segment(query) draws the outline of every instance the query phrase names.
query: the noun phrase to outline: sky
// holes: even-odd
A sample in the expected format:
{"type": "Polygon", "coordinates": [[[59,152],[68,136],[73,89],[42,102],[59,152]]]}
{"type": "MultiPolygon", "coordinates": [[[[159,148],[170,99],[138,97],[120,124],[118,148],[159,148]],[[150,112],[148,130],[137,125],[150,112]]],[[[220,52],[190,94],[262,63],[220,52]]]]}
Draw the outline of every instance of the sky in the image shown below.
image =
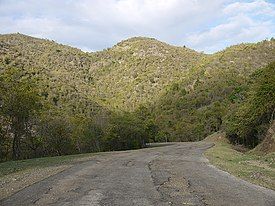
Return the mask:
{"type": "Polygon", "coordinates": [[[84,51],[97,51],[109,48],[122,40],[136,36],[152,37],[170,44],[180,46],[186,46],[193,49],[207,53],[212,53],[223,49],[228,46],[244,42],[255,42],[275,37],[275,0],[241,0],[237,1],[227,0],[0,0],[0,34],[15,33],[17,32],[36,37],[50,39],[60,43],[65,44],[82,49],[84,51]]]}

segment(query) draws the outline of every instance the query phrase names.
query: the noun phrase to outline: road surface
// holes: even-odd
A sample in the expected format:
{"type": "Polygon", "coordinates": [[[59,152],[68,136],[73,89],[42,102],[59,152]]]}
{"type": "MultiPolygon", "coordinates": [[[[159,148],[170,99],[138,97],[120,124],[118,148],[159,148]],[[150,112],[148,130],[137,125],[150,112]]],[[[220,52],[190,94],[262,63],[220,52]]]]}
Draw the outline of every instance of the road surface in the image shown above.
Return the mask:
{"type": "Polygon", "coordinates": [[[60,205],[69,206],[74,205],[79,206],[83,205],[88,206],[165,206],[192,205],[203,206],[207,205],[220,206],[262,206],[266,205],[271,206],[275,206],[275,192],[246,182],[236,178],[210,165],[207,159],[203,156],[203,152],[207,149],[212,146],[211,143],[197,142],[199,143],[176,143],[171,145],[144,149],[140,150],[105,153],[95,155],[94,159],[74,166],[56,175],[34,184],[3,200],[0,205],[22,206],[27,205],[60,205]]]}

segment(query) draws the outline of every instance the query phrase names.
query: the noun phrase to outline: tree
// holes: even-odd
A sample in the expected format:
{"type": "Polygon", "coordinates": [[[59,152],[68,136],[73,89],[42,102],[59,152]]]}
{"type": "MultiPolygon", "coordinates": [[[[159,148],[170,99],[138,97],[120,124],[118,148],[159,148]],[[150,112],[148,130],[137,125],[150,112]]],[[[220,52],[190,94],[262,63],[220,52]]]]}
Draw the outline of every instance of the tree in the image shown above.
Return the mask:
{"type": "Polygon", "coordinates": [[[38,92],[35,88],[35,82],[27,78],[22,78],[22,72],[17,69],[11,69],[0,74],[0,91],[1,95],[0,100],[0,113],[3,118],[8,124],[9,131],[8,134],[11,134],[12,139],[12,158],[17,159],[21,158],[21,146],[22,141],[32,134],[32,125],[36,115],[38,114],[42,107],[42,106],[38,92]]]}
{"type": "Polygon", "coordinates": [[[5,161],[9,159],[10,158],[10,154],[11,142],[9,137],[8,139],[7,131],[8,127],[6,123],[2,117],[0,120],[0,161],[5,161]]]}
{"type": "Polygon", "coordinates": [[[148,135],[146,132],[146,127],[142,120],[129,113],[124,112],[126,113],[120,114],[115,114],[111,119],[110,125],[109,126],[104,136],[105,149],[108,150],[115,150],[136,149],[141,148],[145,146],[145,144],[148,140],[148,135]]]}
{"type": "Polygon", "coordinates": [[[44,155],[47,156],[54,156],[58,155],[59,156],[64,155],[71,154],[75,152],[73,145],[72,136],[73,128],[74,128],[68,117],[62,115],[55,114],[54,116],[48,117],[50,116],[43,117],[38,130],[41,137],[42,138],[44,155]]]}
{"type": "Polygon", "coordinates": [[[102,146],[103,126],[99,124],[98,123],[98,122],[93,119],[84,117],[74,117],[72,121],[73,121],[74,128],[72,133],[72,137],[74,142],[74,146],[76,147],[77,152],[81,153],[86,152],[99,152],[102,150],[102,146]]]}

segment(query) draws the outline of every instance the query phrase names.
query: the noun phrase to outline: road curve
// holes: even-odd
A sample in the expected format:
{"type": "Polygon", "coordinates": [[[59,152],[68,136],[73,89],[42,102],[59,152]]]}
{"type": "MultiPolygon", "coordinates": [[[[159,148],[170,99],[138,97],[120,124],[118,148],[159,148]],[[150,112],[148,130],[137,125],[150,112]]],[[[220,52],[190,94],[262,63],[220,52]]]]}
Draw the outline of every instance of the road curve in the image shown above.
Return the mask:
{"type": "Polygon", "coordinates": [[[0,205],[24,206],[25,205],[59,205],[70,206],[75,205],[79,206],[83,205],[88,206],[149,206],[192,205],[203,206],[207,205],[220,206],[275,206],[275,192],[249,183],[234,177],[210,165],[207,159],[202,154],[205,150],[212,146],[210,143],[200,142],[195,143],[176,143],[167,146],[150,148],[140,150],[106,153],[95,155],[94,159],[74,166],[58,174],[36,183],[1,201],[0,205]]]}

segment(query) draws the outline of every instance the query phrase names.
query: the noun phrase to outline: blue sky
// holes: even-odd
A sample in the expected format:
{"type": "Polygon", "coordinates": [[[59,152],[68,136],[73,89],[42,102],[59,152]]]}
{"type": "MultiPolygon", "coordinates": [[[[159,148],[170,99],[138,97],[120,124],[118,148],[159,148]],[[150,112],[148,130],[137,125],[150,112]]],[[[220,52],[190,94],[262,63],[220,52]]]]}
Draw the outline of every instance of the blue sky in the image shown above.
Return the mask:
{"type": "Polygon", "coordinates": [[[216,0],[77,0],[0,0],[0,33],[2,34],[18,32],[37,37],[45,38],[54,40],[58,42],[80,48],[85,51],[98,51],[112,46],[121,40],[136,36],[143,36],[152,37],[170,44],[181,46],[185,45],[191,48],[208,53],[212,53],[231,45],[243,42],[256,42],[268,38],[275,37],[275,0],[252,0],[248,1],[216,0]]]}

